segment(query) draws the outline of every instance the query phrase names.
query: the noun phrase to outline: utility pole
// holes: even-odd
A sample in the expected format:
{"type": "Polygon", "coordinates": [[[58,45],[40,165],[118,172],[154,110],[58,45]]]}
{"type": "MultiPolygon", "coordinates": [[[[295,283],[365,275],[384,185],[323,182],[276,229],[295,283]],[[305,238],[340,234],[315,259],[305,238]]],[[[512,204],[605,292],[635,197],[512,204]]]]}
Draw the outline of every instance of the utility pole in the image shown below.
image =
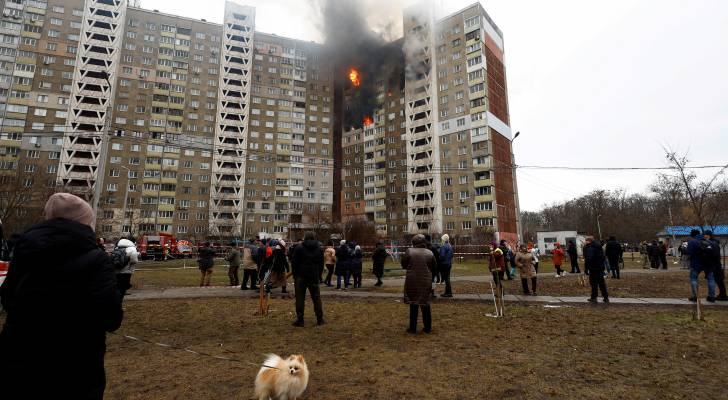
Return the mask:
{"type": "MultiPolygon", "coordinates": [[[[122,222],[121,231],[123,235],[123,230],[125,226],[126,218],[127,206],[129,190],[130,182],[130,169],[124,166],[119,166],[127,171],[127,177],[122,211],[122,222]]],[[[131,225],[129,235],[131,239],[131,225]]]]}

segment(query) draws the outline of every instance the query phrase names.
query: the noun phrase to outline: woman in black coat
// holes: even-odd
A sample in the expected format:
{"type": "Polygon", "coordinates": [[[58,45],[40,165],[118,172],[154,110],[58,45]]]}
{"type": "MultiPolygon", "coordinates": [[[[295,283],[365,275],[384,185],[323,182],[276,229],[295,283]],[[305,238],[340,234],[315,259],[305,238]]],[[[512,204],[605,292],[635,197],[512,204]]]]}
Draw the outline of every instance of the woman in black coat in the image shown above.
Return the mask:
{"type": "Polygon", "coordinates": [[[353,284],[354,288],[361,288],[362,276],[363,253],[360,246],[356,245],[353,252],[351,260],[351,271],[353,278],[353,284]]]}
{"type": "Polygon", "coordinates": [[[279,240],[275,244],[272,254],[272,263],[271,274],[269,278],[269,290],[276,286],[280,285],[282,289],[281,293],[287,293],[287,274],[290,270],[290,266],[288,261],[286,249],[286,244],[283,240],[279,240]]]}
{"type": "Polygon", "coordinates": [[[381,286],[383,283],[381,279],[383,277],[385,261],[386,263],[387,253],[383,243],[379,241],[372,255],[373,267],[373,273],[377,278],[377,282],[374,286],[381,286]]]}
{"type": "Polygon", "coordinates": [[[335,273],[337,277],[337,290],[342,290],[341,285],[343,278],[345,286],[344,286],[343,290],[347,290],[349,285],[351,259],[350,252],[345,240],[341,240],[339,248],[336,251],[336,260],[335,273]]]}
{"type": "Polygon", "coordinates": [[[51,398],[102,399],[105,387],[104,357],[106,348],[106,333],[119,329],[123,316],[122,297],[117,288],[115,274],[109,256],[97,247],[95,234],[91,227],[95,219],[90,206],[80,198],[66,193],[51,195],[45,210],[47,220],[30,228],[18,239],[6,279],[0,290],[0,295],[7,317],[0,338],[0,392],[3,398],[51,398]]]}

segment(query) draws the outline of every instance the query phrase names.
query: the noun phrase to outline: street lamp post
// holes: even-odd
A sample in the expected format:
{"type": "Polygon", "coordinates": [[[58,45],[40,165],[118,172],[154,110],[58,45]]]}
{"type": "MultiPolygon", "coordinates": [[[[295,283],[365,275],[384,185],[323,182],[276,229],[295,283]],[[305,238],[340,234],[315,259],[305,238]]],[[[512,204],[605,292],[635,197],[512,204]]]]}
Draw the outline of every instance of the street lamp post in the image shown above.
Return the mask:
{"type": "MultiPolygon", "coordinates": [[[[515,204],[516,208],[515,213],[517,233],[518,238],[519,242],[522,241],[522,228],[520,214],[520,202],[518,194],[518,188],[516,170],[517,169],[513,168],[512,171],[513,180],[515,204]]],[[[520,135],[520,131],[517,131],[511,140],[510,139],[511,154],[513,166],[515,167],[515,156],[513,152],[513,143],[520,135]]]]}
{"type": "MultiPolygon", "coordinates": [[[[122,222],[121,226],[122,234],[124,233],[123,230],[124,229],[127,217],[126,217],[128,198],[130,182],[130,176],[131,170],[127,167],[120,165],[121,168],[127,171],[126,176],[127,177],[124,197],[122,211],[122,222]]],[[[129,236],[131,237],[131,226],[130,228],[129,236]]]]}

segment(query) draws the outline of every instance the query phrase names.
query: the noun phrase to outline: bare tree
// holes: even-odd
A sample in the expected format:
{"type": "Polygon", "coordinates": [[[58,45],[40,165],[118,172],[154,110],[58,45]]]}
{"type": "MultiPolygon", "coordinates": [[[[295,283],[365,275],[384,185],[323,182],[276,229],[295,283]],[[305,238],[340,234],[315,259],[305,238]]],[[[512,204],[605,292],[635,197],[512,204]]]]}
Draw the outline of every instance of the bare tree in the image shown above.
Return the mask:
{"type": "Polygon", "coordinates": [[[47,174],[38,167],[34,171],[0,175],[0,217],[3,222],[5,234],[18,233],[43,219],[44,205],[49,196],[58,191],[54,179],[49,179],[47,174]]]}
{"type": "Polygon", "coordinates": [[[319,205],[316,205],[313,210],[307,207],[303,214],[303,218],[302,220],[306,230],[309,230],[315,233],[317,238],[321,239],[327,237],[330,233],[333,227],[332,212],[323,211],[319,205]]]}
{"type": "Polygon", "coordinates": [[[725,187],[720,180],[728,168],[728,164],[722,167],[706,180],[700,180],[695,172],[690,169],[687,153],[681,155],[664,147],[667,159],[674,172],[673,174],[662,174],[662,182],[674,188],[678,188],[686,198],[692,213],[692,219],[694,224],[702,227],[709,225],[713,225],[716,221],[709,221],[709,218],[721,214],[726,206],[725,203],[717,203],[710,200],[714,197],[719,197],[719,193],[714,192],[716,188],[725,187]]]}

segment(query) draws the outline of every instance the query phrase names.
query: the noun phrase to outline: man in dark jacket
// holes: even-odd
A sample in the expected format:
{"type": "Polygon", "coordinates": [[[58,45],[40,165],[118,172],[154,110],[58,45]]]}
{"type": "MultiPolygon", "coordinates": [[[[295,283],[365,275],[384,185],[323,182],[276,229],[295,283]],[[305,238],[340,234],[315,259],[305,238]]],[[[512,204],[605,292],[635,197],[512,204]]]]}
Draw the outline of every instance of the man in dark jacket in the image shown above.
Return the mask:
{"type": "Polygon", "coordinates": [[[238,247],[238,243],[234,241],[230,243],[230,249],[228,253],[224,259],[229,262],[228,276],[229,278],[230,286],[240,286],[239,275],[239,269],[242,262],[242,254],[238,247]]]}
{"type": "Polygon", "coordinates": [[[620,279],[619,261],[622,256],[623,250],[621,245],[617,241],[615,236],[610,236],[608,241],[605,247],[605,254],[609,264],[610,269],[612,274],[612,278],[620,279]]]}
{"type": "Polygon", "coordinates": [[[567,252],[570,259],[571,267],[571,273],[581,273],[580,268],[578,264],[578,253],[576,245],[571,239],[568,243],[567,252]]]}
{"type": "Polygon", "coordinates": [[[718,289],[718,294],[715,300],[722,301],[728,301],[728,296],[726,293],[724,270],[721,260],[721,245],[711,230],[706,230],[704,233],[706,238],[712,243],[714,244],[716,250],[713,254],[713,273],[715,282],[718,289]]]}
{"type": "Polygon", "coordinates": [[[45,207],[46,220],[30,228],[18,239],[6,280],[0,290],[0,295],[7,317],[0,338],[0,396],[4,399],[36,399],[47,398],[102,399],[105,387],[104,357],[106,348],[106,333],[119,329],[123,317],[122,298],[117,288],[114,270],[108,255],[97,247],[93,228],[95,217],[91,208],[84,200],[67,193],[57,193],[50,197],[45,207]]]}
{"type": "Polygon", "coordinates": [[[588,236],[586,239],[586,244],[584,248],[585,272],[589,277],[591,288],[591,296],[588,300],[591,302],[597,303],[597,288],[601,291],[605,303],[609,302],[606,284],[604,278],[605,257],[600,243],[595,240],[593,236],[588,236]]]}
{"type": "Polygon", "coordinates": [[[650,269],[659,269],[660,261],[660,257],[659,252],[660,254],[659,246],[656,240],[653,240],[647,247],[648,256],[650,260],[650,269]]]}
{"type": "Polygon", "coordinates": [[[375,250],[374,250],[372,255],[373,267],[373,273],[377,278],[377,282],[374,286],[381,286],[383,283],[381,279],[383,277],[384,269],[385,261],[386,263],[387,254],[386,250],[382,241],[379,241],[376,246],[375,250]]]}
{"type": "Polygon", "coordinates": [[[716,283],[714,277],[714,269],[713,265],[715,247],[712,242],[706,239],[697,229],[692,229],[690,235],[693,239],[689,241],[685,252],[690,256],[690,270],[691,296],[689,300],[694,302],[697,301],[698,287],[698,279],[700,272],[704,272],[708,285],[708,296],[706,300],[709,302],[715,302],[715,291],[716,283]]]}
{"type": "Polygon", "coordinates": [[[309,231],[305,233],[303,242],[295,247],[292,253],[292,257],[291,264],[294,283],[296,302],[296,310],[297,318],[293,325],[297,327],[304,327],[304,322],[305,294],[308,289],[313,303],[318,325],[324,325],[323,312],[319,286],[321,268],[323,268],[324,260],[323,250],[314,233],[309,231]]]}
{"type": "Polygon", "coordinates": [[[668,250],[667,246],[663,241],[659,241],[658,249],[658,253],[659,263],[662,267],[664,270],[668,269],[667,265],[667,254],[668,250]]]}
{"type": "Polygon", "coordinates": [[[198,254],[198,267],[201,273],[200,286],[210,286],[211,276],[213,272],[215,251],[212,248],[210,243],[206,242],[203,248],[199,249],[198,254]]]}

